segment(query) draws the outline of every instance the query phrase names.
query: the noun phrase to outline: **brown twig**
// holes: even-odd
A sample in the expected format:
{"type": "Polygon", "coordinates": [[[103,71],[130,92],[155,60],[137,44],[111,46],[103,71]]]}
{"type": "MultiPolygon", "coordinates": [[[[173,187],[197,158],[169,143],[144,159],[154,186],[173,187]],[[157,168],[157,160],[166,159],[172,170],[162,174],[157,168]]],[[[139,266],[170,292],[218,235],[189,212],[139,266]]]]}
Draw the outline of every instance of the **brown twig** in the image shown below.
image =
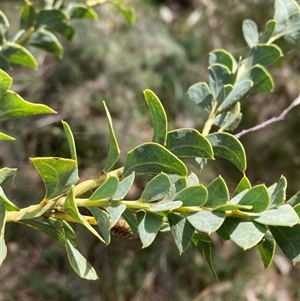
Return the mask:
{"type": "Polygon", "coordinates": [[[236,138],[239,138],[244,135],[250,132],[254,132],[263,128],[275,122],[277,122],[283,120],[288,113],[290,111],[296,106],[300,104],[300,94],[289,106],[289,107],[284,110],[279,116],[275,117],[272,118],[266,121],[251,128],[243,130],[235,135],[236,138]]]}

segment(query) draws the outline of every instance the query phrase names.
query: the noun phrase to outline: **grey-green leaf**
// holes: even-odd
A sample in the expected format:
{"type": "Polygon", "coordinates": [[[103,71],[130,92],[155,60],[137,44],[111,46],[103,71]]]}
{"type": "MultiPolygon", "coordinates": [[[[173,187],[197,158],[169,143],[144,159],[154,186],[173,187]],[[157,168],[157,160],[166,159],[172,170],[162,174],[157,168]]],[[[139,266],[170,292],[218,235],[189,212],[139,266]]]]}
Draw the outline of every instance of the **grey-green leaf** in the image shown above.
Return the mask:
{"type": "Polygon", "coordinates": [[[63,58],[63,48],[61,44],[53,33],[43,28],[41,28],[33,34],[28,40],[27,42],[28,44],[42,49],[55,55],[59,58],[63,58]]]}
{"type": "Polygon", "coordinates": [[[199,185],[195,186],[190,186],[183,189],[175,196],[174,201],[178,200],[182,202],[182,206],[200,206],[204,204],[207,200],[208,193],[206,188],[202,185],[199,185]]]}
{"type": "Polygon", "coordinates": [[[36,19],[36,15],[35,10],[32,4],[27,2],[22,8],[21,10],[20,27],[21,28],[26,30],[33,26],[34,26],[36,19]]]}
{"type": "Polygon", "coordinates": [[[283,2],[288,13],[290,15],[298,11],[300,11],[300,7],[299,3],[295,0],[287,0],[283,1],[283,2]]]}
{"type": "Polygon", "coordinates": [[[27,49],[23,46],[16,43],[10,42],[8,42],[4,44],[4,45],[1,52],[7,59],[10,63],[13,63],[21,65],[32,68],[37,69],[38,64],[35,58],[28,49],[27,49]]]}
{"type": "Polygon", "coordinates": [[[107,207],[106,209],[109,214],[110,218],[110,229],[115,226],[118,221],[122,215],[123,213],[126,209],[126,205],[122,204],[119,205],[115,204],[117,205],[112,205],[107,207]]]}
{"type": "Polygon", "coordinates": [[[293,207],[299,204],[300,204],[300,191],[299,191],[287,201],[287,204],[291,205],[293,207]]]}
{"type": "Polygon", "coordinates": [[[238,204],[243,205],[251,205],[252,207],[251,212],[255,212],[259,213],[264,211],[268,208],[270,200],[269,196],[268,191],[264,184],[260,184],[262,185],[257,185],[253,187],[248,191],[245,194],[240,200],[238,204]]]}
{"type": "Polygon", "coordinates": [[[119,182],[118,188],[116,192],[112,197],[111,199],[114,200],[120,200],[124,199],[127,194],[132,186],[135,176],[135,172],[132,172],[129,176],[125,177],[122,181],[119,182]]]}
{"type": "Polygon", "coordinates": [[[160,144],[164,146],[166,142],[167,134],[167,117],[164,109],[159,99],[151,90],[148,89],[144,91],[144,96],[149,109],[153,125],[153,142],[159,143],[160,144]]]}
{"type": "Polygon", "coordinates": [[[202,158],[209,158],[209,159],[213,158],[213,150],[211,145],[207,139],[201,134],[197,130],[190,128],[182,128],[168,132],[167,139],[166,148],[178,157],[183,158],[191,157],[202,158]]]}
{"type": "Polygon", "coordinates": [[[173,213],[169,213],[167,216],[171,229],[174,239],[176,245],[178,249],[180,254],[182,254],[188,247],[190,243],[195,231],[194,227],[190,224],[188,220],[177,214],[173,213]]]}
{"type": "Polygon", "coordinates": [[[242,28],[243,34],[245,39],[247,43],[250,48],[254,47],[258,42],[259,36],[259,34],[256,23],[254,21],[247,19],[243,21],[242,28]]]}
{"type": "Polygon", "coordinates": [[[130,174],[134,171],[138,174],[157,174],[161,172],[164,172],[168,174],[175,174],[183,176],[187,176],[187,169],[185,165],[173,154],[168,150],[159,144],[150,142],[138,146],[132,150],[128,152],[125,162],[124,169],[124,175],[126,176],[130,174]]]}
{"type": "Polygon", "coordinates": [[[251,184],[247,177],[245,176],[247,175],[243,175],[242,179],[241,179],[232,195],[232,198],[241,193],[241,192],[251,188],[251,184]]]}
{"type": "Polygon", "coordinates": [[[11,77],[5,72],[1,69],[0,70],[0,97],[3,94],[10,88],[13,81],[11,77]]]}
{"type": "Polygon", "coordinates": [[[218,63],[227,67],[231,72],[233,71],[234,63],[234,57],[227,51],[223,49],[216,49],[209,53],[209,65],[212,65],[218,63]]]}
{"type": "Polygon", "coordinates": [[[140,238],[143,246],[143,248],[145,248],[152,244],[157,234],[163,223],[163,218],[160,216],[156,214],[142,210],[137,212],[138,229],[139,235],[140,238]]]}
{"type": "Polygon", "coordinates": [[[7,248],[6,246],[4,237],[0,239],[0,265],[1,267],[2,263],[4,260],[7,254],[7,248]]]}
{"type": "Polygon", "coordinates": [[[238,218],[227,218],[222,225],[219,230],[223,229],[236,244],[245,250],[250,248],[254,246],[260,242],[266,233],[267,229],[264,225],[250,221],[238,218]]]}
{"type": "Polygon", "coordinates": [[[110,218],[109,214],[105,211],[99,208],[94,207],[90,207],[88,208],[92,214],[95,218],[97,222],[99,228],[105,241],[106,245],[109,245],[111,237],[110,236],[110,218]]]}
{"type": "Polygon", "coordinates": [[[5,167],[0,169],[0,185],[4,183],[6,182],[4,181],[7,181],[10,177],[15,176],[17,169],[15,168],[11,168],[5,167]]]}
{"type": "Polygon", "coordinates": [[[120,155],[120,151],[117,140],[115,135],[111,118],[109,111],[104,101],[103,103],[106,113],[109,129],[110,135],[110,139],[109,150],[107,155],[106,164],[104,170],[108,171],[112,169],[115,164],[118,160],[120,155]]]}
{"type": "Polygon", "coordinates": [[[47,29],[49,33],[50,32],[55,31],[59,33],[67,39],[71,40],[75,37],[75,32],[74,28],[70,25],[69,21],[70,17],[65,10],[52,8],[52,9],[41,10],[37,13],[35,26],[37,30],[43,29],[47,29]]]}
{"type": "Polygon", "coordinates": [[[241,109],[240,102],[236,102],[230,109],[230,111],[225,111],[218,115],[214,118],[214,125],[218,126],[222,130],[229,131],[233,131],[239,124],[242,118],[242,114],[240,111],[241,109]]]}
{"type": "Polygon", "coordinates": [[[294,264],[300,262],[300,224],[297,224],[291,228],[289,227],[285,227],[269,226],[269,228],[276,242],[280,248],[287,257],[288,258],[293,261],[294,264]]]}
{"type": "Polygon", "coordinates": [[[258,64],[262,66],[267,66],[273,63],[283,56],[283,54],[281,50],[277,45],[273,44],[257,44],[256,46],[252,48],[249,56],[247,59],[247,65],[249,68],[254,65],[258,64]]]}
{"type": "Polygon", "coordinates": [[[98,279],[98,275],[94,269],[88,262],[80,253],[76,248],[74,248],[70,241],[66,238],[66,249],[69,261],[71,266],[76,273],[82,278],[89,280],[96,280],[98,279]]]}
{"type": "Polygon", "coordinates": [[[66,11],[72,19],[76,18],[83,19],[88,19],[97,20],[98,18],[96,11],[84,4],[80,3],[69,3],[65,9],[66,11]]]}
{"type": "Polygon", "coordinates": [[[218,96],[217,101],[218,106],[223,102],[232,91],[233,89],[233,85],[231,84],[226,84],[228,85],[224,85],[221,90],[218,96]]]}
{"type": "Polygon", "coordinates": [[[208,235],[201,233],[197,233],[193,236],[192,241],[193,244],[202,255],[203,257],[209,265],[217,281],[218,281],[218,277],[216,273],[213,265],[212,256],[212,245],[210,237],[208,235]]]}
{"type": "Polygon", "coordinates": [[[176,191],[177,192],[178,192],[187,187],[187,177],[181,177],[177,179],[174,183],[176,191]]]}
{"type": "Polygon", "coordinates": [[[100,186],[95,191],[90,198],[91,201],[104,199],[109,198],[111,198],[116,192],[118,188],[118,184],[119,182],[117,177],[113,176],[111,176],[100,186]]]}
{"type": "Polygon", "coordinates": [[[114,1],[113,4],[121,13],[124,17],[129,23],[129,24],[133,25],[135,22],[135,12],[134,8],[125,6],[121,1],[114,1]]]}
{"type": "Polygon", "coordinates": [[[135,236],[138,232],[138,225],[136,217],[131,210],[127,209],[123,212],[123,215],[122,215],[130,227],[132,231],[132,232],[135,236]]]}
{"type": "Polygon", "coordinates": [[[291,44],[299,48],[300,44],[300,11],[298,11],[289,16],[288,25],[286,30],[287,32],[288,33],[284,35],[284,38],[291,44]]]}
{"type": "Polygon", "coordinates": [[[44,27],[49,27],[54,28],[57,23],[68,20],[70,18],[66,12],[65,11],[52,8],[53,9],[50,9],[40,10],[36,16],[36,26],[37,28],[44,27]]]}
{"type": "Polygon", "coordinates": [[[260,243],[256,246],[259,252],[263,262],[265,268],[268,268],[271,264],[273,260],[275,252],[275,248],[276,246],[275,241],[272,235],[268,230],[260,243]]]}
{"type": "Polygon", "coordinates": [[[259,223],[267,225],[278,226],[284,226],[291,227],[299,223],[299,218],[295,211],[294,210],[289,204],[285,204],[278,207],[274,209],[271,209],[264,211],[258,215],[252,216],[252,220],[254,220],[259,223]]]}
{"type": "Polygon", "coordinates": [[[264,31],[260,36],[259,39],[259,43],[267,43],[273,35],[277,22],[276,20],[270,19],[266,24],[264,31]]]}
{"type": "Polygon", "coordinates": [[[284,30],[287,24],[288,20],[288,12],[283,1],[290,1],[288,0],[281,1],[283,0],[275,0],[274,7],[275,10],[274,15],[274,19],[275,19],[277,23],[275,27],[275,33],[279,33],[284,30]]]}
{"type": "Polygon", "coordinates": [[[255,93],[272,92],[274,88],[274,83],[273,79],[271,75],[263,66],[259,65],[254,65],[254,66],[247,70],[239,79],[239,81],[248,80],[252,81],[253,82],[253,86],[250,90],[251,93],[255,93]]]}
{"type": "Polygon", "coordinates": [[[233,89],[224,100],[220,105],[218,109],[220,112],[220,110],[224,110],[228,108],[234,104],[242,99],[249,91],[252,87],[253,86],[253,82],[249,80],[243,80],[245,81],[240,81],[236,83],[233,87],[233,89]]]}
{"type": "Polygon", "coordinates": [[[163,173],[161,173],[156,176],[150,181],[149,181],[144,190],[141,196],[141,199],[148,202],[157,201],[161,199],[167,195],[170,191],[171,187],[171,183],[170,179],[167,174],[163,173]]]}
{"type": "Polygon", "coordinates": [[[4,202],[2,201],[4,200],[0,200],[0,267],[7,254],[7,249],[5,244],[4,235],[6,220],[6,207],[4,202]]]}
{"type": "MultiPolygon", "coordinates": [[[[2,28],[3,34],[4,34],[8,31],[9,25],[9,24],[8,20],[6,16],[3,12],[3,11],[0,10],[0,25],[2,28]]],[[[0,39],[0,43],[2,42],[0,39]]]]}
{"type": "Polygon", "coordinates": [[[75,233],[71,226],[65,221],[60,221],[56,219],[52,218],[48,218],[48,219],[41,220],[37,219],[29,219],[21,220],[20,223],[24,224],[40,231],[44,233],[52,238],[56,240],[63,245],[65,245],[65,235],[74,247],[75,246],[77,245],[77,238],[75,233]],[[62,224],[63,222],[63,226],[62,228],[62,224]],[[62,229],[63,227],[64,231],[62,229]]]}
{"type": "Polygon", "coordinates": [[[212,108],[212,103],[213,97],[210,90],[209,86],[204,82],[200,82],[191,86],[188,90],[188,95],[191,100],[206,111],[210,112],[212,108]]]}
{"type": "Polygon", "coordinates": [[[39,158],[37,157],[35,158],[30,158],[30,159],[40,174],[43,180],[46,190],[45,199],[49,200],[50,199],[58,196],[67,191],[72,185],[76,184],[79,178],[78,175],[77,162],[71,159],[67,159],[55,157],[46,158],[48,157],[39,158]]]}
{"type": "Polygon", "coordinates": [[[105,242],[104,240],[94,228],[88,222],[80,213],[75,203],[75,198],[74,191],[73,187],[72,187],[69,192],[64,203],[64,211],[69,215],[75,220],[79,223],[86,227],[89,231],[95,235],[100,241],[105,242]]]}
{"type": "Polygon", "coordinates": [[[229,193],[228,188],[224,180],[220,175],[219,177],[212,181],[207,188],[208,194],[208,198],[206,204],[205,202],[205,207],[214,207],[225,204],[228,202],[229,198],[229,193]]]}
{"type": "Polygon", "coordinates": [[[199,180],[196,174],[192,172],[186,177],[187,185],[188,186],[200,185],[199,184],[199,180]]]}
{"type": "MultiPolygon", "coordinates": [[[[251,188],[247,189],[249,188],[245,189],[244,190],[239,192],[239,193],[234,195],[230,200],[228,203],[229,204],[235,204],[233,205],[239,204],[240,201],[249,190],[251,188]]],[[[252,209],[252,206],[250,206],[250,209],[252,209]]]]}
{"type": "Polygon", "coordinates": [[[240,171],[244,172],[247,166],[246,163],[246,155],[243,146],[237,138],[232,135],[228,133],[214,133],[208,135],[207,138],[211,144],[215,155],[222,157],[232,162],[240,171]]]}
{"type": "MultiPolygon", "coordinates": [[[[11,70],[12,68],[10,62],[9,62],[7,57],[5,56],[0,52],[0,69],[7,70],[11,70]]],[[[0,39],[1,39],[1,35],[0,34],[0,39]]],[[[0,41],[1,43],[1,40],[0,41]]]]}
{"type": "Polygon", "coordinates": [[[31,115],[48,114],[52,114],[56,112],[47,106],[42,104],[37,104],[28,102],[24,100],[21,96],[14,92],[8,89],[4,94],[0,95],[0,121],[4,121],[6,120],[29,116],[31,115]]]}
{"type": "Polygon", "coordinates": [[[275,183],[275,186],[273,190],[271,191],[269,191],[270,197],[270,208],[275,207],[283,204],[286,198],[286,194],[287,182],[285,177],[283,176],[281,176],[281,177],[278,182],[279,183],[275,183]]]}
{"type": "Polygon", "coordinates": [[[293,208],[297,215],[298,215],[298,216],[300,220],[300,204],[297,205],[293,207],[293,208]]]}
{"type": "Polygon", "coordinates": [[[74,137],[70,128],[68,124],[64,121],[62,121],[63,126],[65,134],[66,135],[69,147],[71,156],[71,160],[72,159],[77,163],[77,167],[78,169],[77,155],[76,151],[76,147],[74,137]]]}
{"type": "Polygon", "coordinates": [[[195,229],[201,232],[204,232],[210,234],[214,232],[221,226],[224,221],[226,216],[225,212],[212,212],[207,210],[203,210],[193,213],[189,214],[187,217],[188,220],[195,229]]]}
{"type": "Polygon", "coordinates": [[[212,65],[208,68],[209,72],[209,83],[210,89],[212,93],[213,99],[217,99],[224,85],[226,85],[230,83],[231,72],[230,69],[225,66],[218,63],[212,65]]]}

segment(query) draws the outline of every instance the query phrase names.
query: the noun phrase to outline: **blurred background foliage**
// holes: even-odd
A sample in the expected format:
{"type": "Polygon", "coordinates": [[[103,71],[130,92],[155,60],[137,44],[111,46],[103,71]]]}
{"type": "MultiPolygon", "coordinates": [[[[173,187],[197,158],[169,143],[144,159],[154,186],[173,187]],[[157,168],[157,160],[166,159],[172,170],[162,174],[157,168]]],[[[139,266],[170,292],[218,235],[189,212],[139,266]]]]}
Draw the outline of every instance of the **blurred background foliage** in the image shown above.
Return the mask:
{"type": "MultiPolygon", "coordinates": [[[[158,95],[166,109],[171,129],[177,127],[193,127],[201,130],[207,115],[187,98],[186,91],[195,82],[208,80],[208,53],[216,48],[223,48],[233,53],[236,57],[247,54],[248,49],[242,35],[241,25],[245,18],[253,19],[262,28],[273,13],[273,0],[239,0],[224,1],[210,0],[133,0],[128,2],[136,11],[136,24],[131,27],[111,5],[104,5],[98,8],[99,21],[73,21],[78,36],[72,43],[60,39],[65,49],[64,59],[60,60],[41,51],[35,52],[40,66],[38,71],[17,67],[9,73],[14,79],[13,90],[21,94],[28,101],[45,103],[58,111],[58,115],[27,118],[1,124],[5,131],[18,138],[15,142],[1,142],[0,166],[19,167],[18,175],[6,185],[7,194],[22,207],[39,201],[43,196],[44,192],[41,180],[28,161],[28,157],[43,156],[69,156],[60,120],[64,119],[70,124],[75,136],[82,180],[97,175],[103,167],[108,147],[108,128],[102,101],[105,100],[112,116],[116,134],[122,153],[120,165],[129,149],[152,138],[151,121],[141,92],[148,87],[158,95]]],[[[139,241],[128,241],[115,238],[109,247],[105,247],[83,229],[79,238],[81,251],[99,272],[100,282],[88,282],[79,278],[70,268],[63,248],[44,236],[24,226],[10,224],[7,229],[8,256],[1,267],[0,278],[0,288],[3,300],[96,300],[179,300],[267,300],[296,300],[300,298],[299,285],[299,266],[293,267],[278,253],[271,267],[265,272],[255,249],[245,253],[230,242],[221,243],[217,236],[212,238],[215,245],[214,261],[220,282],[216,282],[210,270],[196,250],[191,248],[180,257],[173,243],[166,234],[161,234],[152,246],[142,251],[139,241]]],[[[295,108],[284,120],[257,132],[251,133],[241,138],[247,154],[248,162],[247,175],[253,185],[264,182],[268,185],[276,182],[283,173],[288,181],[288,193],[291,197],[299,189],[300,169],[299,108],[295,108]]],[[[274,77],[276,86],[273,93],[250,96],[242,105],[243,119],[237,131],[251,127],[281,113],[299,95],[299,83],[300,59],[299,50],[292,50],[283,45],[286,56],[268,69],[274,77]]],[[[242,175],[228,162],[219,159],[208,164],[200,175],[201,182],[207,184],[221,173],[233,189],[242,175]]],[[[0,6],[10,21],[10,34],[18,29],[18,16],[22,1],[2,0],[0,6]]],[[[137,192],[143,183],[137,183],[137,192]]]]}

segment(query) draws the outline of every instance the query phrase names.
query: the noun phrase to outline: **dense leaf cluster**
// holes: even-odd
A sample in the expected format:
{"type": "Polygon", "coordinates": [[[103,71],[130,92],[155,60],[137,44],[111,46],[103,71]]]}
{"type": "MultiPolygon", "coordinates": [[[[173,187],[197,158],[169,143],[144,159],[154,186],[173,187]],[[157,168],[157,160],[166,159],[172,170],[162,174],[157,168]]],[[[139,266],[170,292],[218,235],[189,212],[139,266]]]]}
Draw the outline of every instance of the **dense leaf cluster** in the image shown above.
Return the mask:
{"type": "MultiPolygon", "coordinates": [[[[243,22],[243,33],[250,50],[248,57],[236,59],[224,49],[217,49],[209,54],[209,81],[197,83],[187,91],[191,100],[208,112],[208,118],[202,133],[192,128],[182,128],[169,130],[167,117],[159,98],[150,90],[145,90],[144,95],[153,124],[153,140],[140,144],[127,153],[124,167],[114,169],[120,155],[120,150],[109,111],[104,102],[110,136],[110,145],[106,161],[99,176],[79,183],[78,163],[75,142],[70,127],[66,122],[62,122],[72,158],[51,157],[30,159],[41,176],[45,186],[45,195],[40,203],[26,208],[19,208],[8,198],[0,186],[0,264],[5,259],[6,251],[4,236],[5,224],[9,222],[23,223],[49,235],[65,246],[71,266],[83,278],[94,280],[98,278],[95,270],[76,249],[77,237],[69,223],[80,223],[108,246],[112,234],[128,238],[139,238],[144,249],[152,243],[159,232],[171,232],[180,255],[192,244],[201,253],[213,271],[211,234],[216,233],[224,240],[231,240],[245,250],[254,247],[258,249],[265,267],[272,263],[276,245],[280,247],[285,255],[294,263],[300,262],[300,191],[287,201],[286,196],[287,181],[283,176],[269,188],[263,184],[252,186],[246,175],[246,156],[243,146],[235,136],[225,131],[233,131],[242,119],[240,102],[251,93],[272,91],[274,86],[273,79],[265,68],[284,55],[282,50],[272,42],[282,37],[292,44],[299,45],[300,35],[300,10],[295,1],[275,1],[275,17],[267,23],[263,33],[259,34],[255,23],[249,19],[243,22]],[[241,171],[241,180],[231,194],[222,176],[215,179],[206,188],[199,180],[196,174],[188,170],[190,164],[202,169],[208,161],[220,157],[227,159],[241,171]],[[149,181],[137,200],[125,199],[137,175],[150,175],[149,181]],[[88,208],[90,215],[80,213],[79,207],[88,208]],[[213,125],[217,126],[218,131],[210,133],[213,125]]],[[[29,1],[25,1],[21,14],[21,30],[11,39],[7,40],[8,21],[2,11],[0,15],[0,34],[2,69],[9,69],[15,63],[37,68],[34,56],[22,45],[34,45],[58,56],[62,56],[62,48],[52,31],[57,31],[69,40],[76,34],[68,20],[77,17],[95,19],[96,15],[90,2],[65,4],[67,1],[43,1],[39,11],[29,1]]],[[[11,90],[12,78],[0,68],[0,121],[37,114],[56,113],[45,105],[30,103],[11,90]]],[[[5,167],[0,170],[0,185],[16,173],[15,169],[5,167]]],[[[133,13],[115,2],[115,6],[132,22],[133,13]]],[[[12,140],[11,136],[1,133],[0,140],[12,140]]]]}
{"type": "Polygon", "coordinates": [[[28,48],[33,47],[39,48],[51,53],[60,58],[63,58],[63,47],[54,33],[58,33],[64,38],[70,41],[74,39],[76,33],[70,22],[73,19],[86,19],[95,20],[99,17],[96,12],[92,7],[100,4],[111,3],[119,10],[130,23],[134,23],[135,16],[133,10],[125,7],[118,1],[112,2],[108,0],[92,0],[83,2],[59,0],[45,0],[39,1],[37,6],[28,0],[24,0],[25,3],[21,10],[20,23],[20,30],[8,38],[9,22],[4,13],[0,10],[0,68],[4,70],[10,70],[13,64],[17,64],[33,68],[38,68],[38,63],[34,56],[28,48]]]}

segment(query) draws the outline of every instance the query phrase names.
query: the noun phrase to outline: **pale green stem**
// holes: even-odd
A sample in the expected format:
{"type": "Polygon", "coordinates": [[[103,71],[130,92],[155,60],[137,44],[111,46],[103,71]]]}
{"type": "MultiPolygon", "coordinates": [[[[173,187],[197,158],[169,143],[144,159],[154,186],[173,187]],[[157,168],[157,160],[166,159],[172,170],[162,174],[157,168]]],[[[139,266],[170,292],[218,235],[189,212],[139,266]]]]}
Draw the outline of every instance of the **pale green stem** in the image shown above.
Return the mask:
{"type": "Polygon", "coordinates": [[[126,208],[131,209],[135,210],[133,211],[144,210],[149,211],[151,204],[146,202],[142,202],[142,201],[137,200],[135,201],[122,201],[119,203],[126,205],[126,208]]]}
{"type": "Polygon", "coordinates": [[[25,31],[15,42],[16,43],[21,45],[25,45],[24,44],[30,36],[34,33],[35,29],[34,27],[31,27],[25,31]]]}
{"type": "MultiPolygon", "coordinates": [[[[65,195],[61,197],[48,200],[44,199],[38,204],[23,208],[18,211],[8,211],[6,217],[6,222],[17,222],[22,219],[31,219],[39,217],[45,215],[47,216],[48,212],[53,209],[59,210],[63,208],[66,197],[65,195]]],[[[81,195],[86,192],[96,188],[106,181],[109,177],[114,176],[118,177],[119,181],[123,179],[123,167],[108,173],[103,173],[102,175],[95,178],[84,181],[74,187],[75,196],[81,195]]],[[[95,201],[91,201],[87,199],[76,199],[80,204],[79,206],[96,206],[95,201]]],[[[105,202],[107,207],[107,203],[108,199],[104,200],[100,200],[98,206],[104,205],[105,202]]]]}
{"type": "Polygon", "coordinates": [[[101,5],[107,3],[112,2],[112,0],[90,0],[85,3],[88,7],[93,7],[99,5],[101,5]]]}
{"type": "Polygon", "coordinates": [[[284,32],[278,33],[278,34],[274,36],[269,39],[268,44],[272,44],[274,41],[286,35],[288,33],[286,32],[282,31],[284,32]]]}
{"type": "MultiPolygon", "coordinates": [[[[48,217],[54,218],[60,220],[64,220],[69,222],[80,223],[79,221],[71,217],[71,216],[64,212],[56,212],[52,214],[48,217]]],[[[82,215],[82,216],[89,224],[97,226],[97,222],[96,219],[92,216],[86,216],[82,215]]]]}
{"type": "Polygon", "coordinates": [[[212,105],[212,109],[210,115],[209,115],[207,120],[204,125],[204,127],[202,133],[205,136],[207,136],[209,133],[213,124],[213,121],[215,117],[215,112],[217,105],[217,101],[215,100],[213,100],[212,105]]]}
{"type": "Polygon", "coordinates": [[[105,208],[113,204],[120,204],[120,202],[118,201],[110,201],[110,199],[93,200],[87,199],[75,199],[75,203],[77,207],[100,207],[105,208]]]}
{"type": "Polygon", "coordinates": [[[55,206],[55,201],[51,200],[53,201],[49,201],[46,203],[42,203],[42,202],[36,205],[32,205],[28,207],[20,209],[19,211],[8,211],[6,214],[6,222],[18,222],[19,220],[26,219],[31,219],[42,216],[43,215],[50,210],[55,206]]]}
{"type": "MultiPolygon", "coordinates": [[[[36,218],[42,216],[48,217],[52,217],[57,219],[64,220],[72,222],[77,222],[77,221],[64,212],[54,210],[58,207],[55,201],[49,201],[44,207],[44,210],[41,210],[43,207],[42,203],[24,208],[19,211],[11,211],[7,212],[6,218],[6,222],[17,222],[23,219],[31,219],[36,218]],[[38,211],[38,214],[34,213],[38,211]]],[[[109,199],[105,199],[93,201],[89,199],[75,199],[76,206],[81,207],[100,207],[105,209],[109,206],[119,204],[117,205],[124,204],[127,209],[131,209],[135,212],[139,210],[144,210],[149,212],[151,207],[154,205],[157,205],[157,202],[149,203],[139,200],[126,200],[112,201],[109,199]]],[[[200,206],[184,206],[170,211],[185,214],[202,211],[203,210],[212,211],[214,208],[203,208],[200,206]]],[[[236,210],[232,211],[226,211],[226,217],[237,217],[249,220],[254,213],[247,213],[236,210]]],[[[96,221],[93,217],[87,216],[82,216],[92,225],[97,225],[96,221]]],[[[163,212],[166,214],[169,212],[163,212]]]]}
{"type": "Polygon", "coordinates": [[[247,212],[247,213],[237,210],[232,210],[234,211],[226,211],[226,217],[238,217],[243,219],[250,220],[252,215],[255,215],[256,213],[247,212]]]}
{"type": "Polygon", "coordinates": [[[123,167],[118,169],[117,169],[108,173],[103,172],[103,174],[95,178],[84,181],[79,184],[75,186],[74,191],[75,197],[80,195],[86,192],[96,188],[102,184],[104,182],[110,177],[112,176],[116,176],[119,180],[122,180],[123,178],[123,167]]]}
{"type": "MultiPolygon", "coordinates": [[[[18,211],[8,211],[6,217],[6,222],[17,222],[24,219],[30,219],[37,218],[42,216],[47,217],[51,217],[72,222],[76,222],[77,221],[63,211],[66,196],[49,200],[44,200],[38,204],[21,209],[18,211]]],[[[157,202],[146,202],[140,199],[136,200],[112,200],[109,198],[98,200],[91,200],[87,198],[75,198],[75,203],[77,207],[99,207],[104,209],[112,205],[118,205],[122,204],[126,206],[126,208],[136,212],[139,210],[144,210],[149,212],[152,206],[157,205],[157,202]]],[[[83,182],[74,187],[74,191],[76,196],[84,193],[98,187],[110,177],[115,175],[119,180],[123,180],[123,167],[108,173],[104,173],[100,176],[83,182]]],[[[200,206],[184,206],[170,211],[185,214],[207,210],[211,211],[213,208],[203,208],[200,206]]],[[[245,213],[238,210],[231,211],[226,211],[226,217],[238,217],[250,220],[251,213],[245,213]]],[[[84,217],[91,225],[97,225],[96,221],[93,217],[85,216],[84,217]]],[[[169,211],[163,213],[167,215],[169,211]]]]}

